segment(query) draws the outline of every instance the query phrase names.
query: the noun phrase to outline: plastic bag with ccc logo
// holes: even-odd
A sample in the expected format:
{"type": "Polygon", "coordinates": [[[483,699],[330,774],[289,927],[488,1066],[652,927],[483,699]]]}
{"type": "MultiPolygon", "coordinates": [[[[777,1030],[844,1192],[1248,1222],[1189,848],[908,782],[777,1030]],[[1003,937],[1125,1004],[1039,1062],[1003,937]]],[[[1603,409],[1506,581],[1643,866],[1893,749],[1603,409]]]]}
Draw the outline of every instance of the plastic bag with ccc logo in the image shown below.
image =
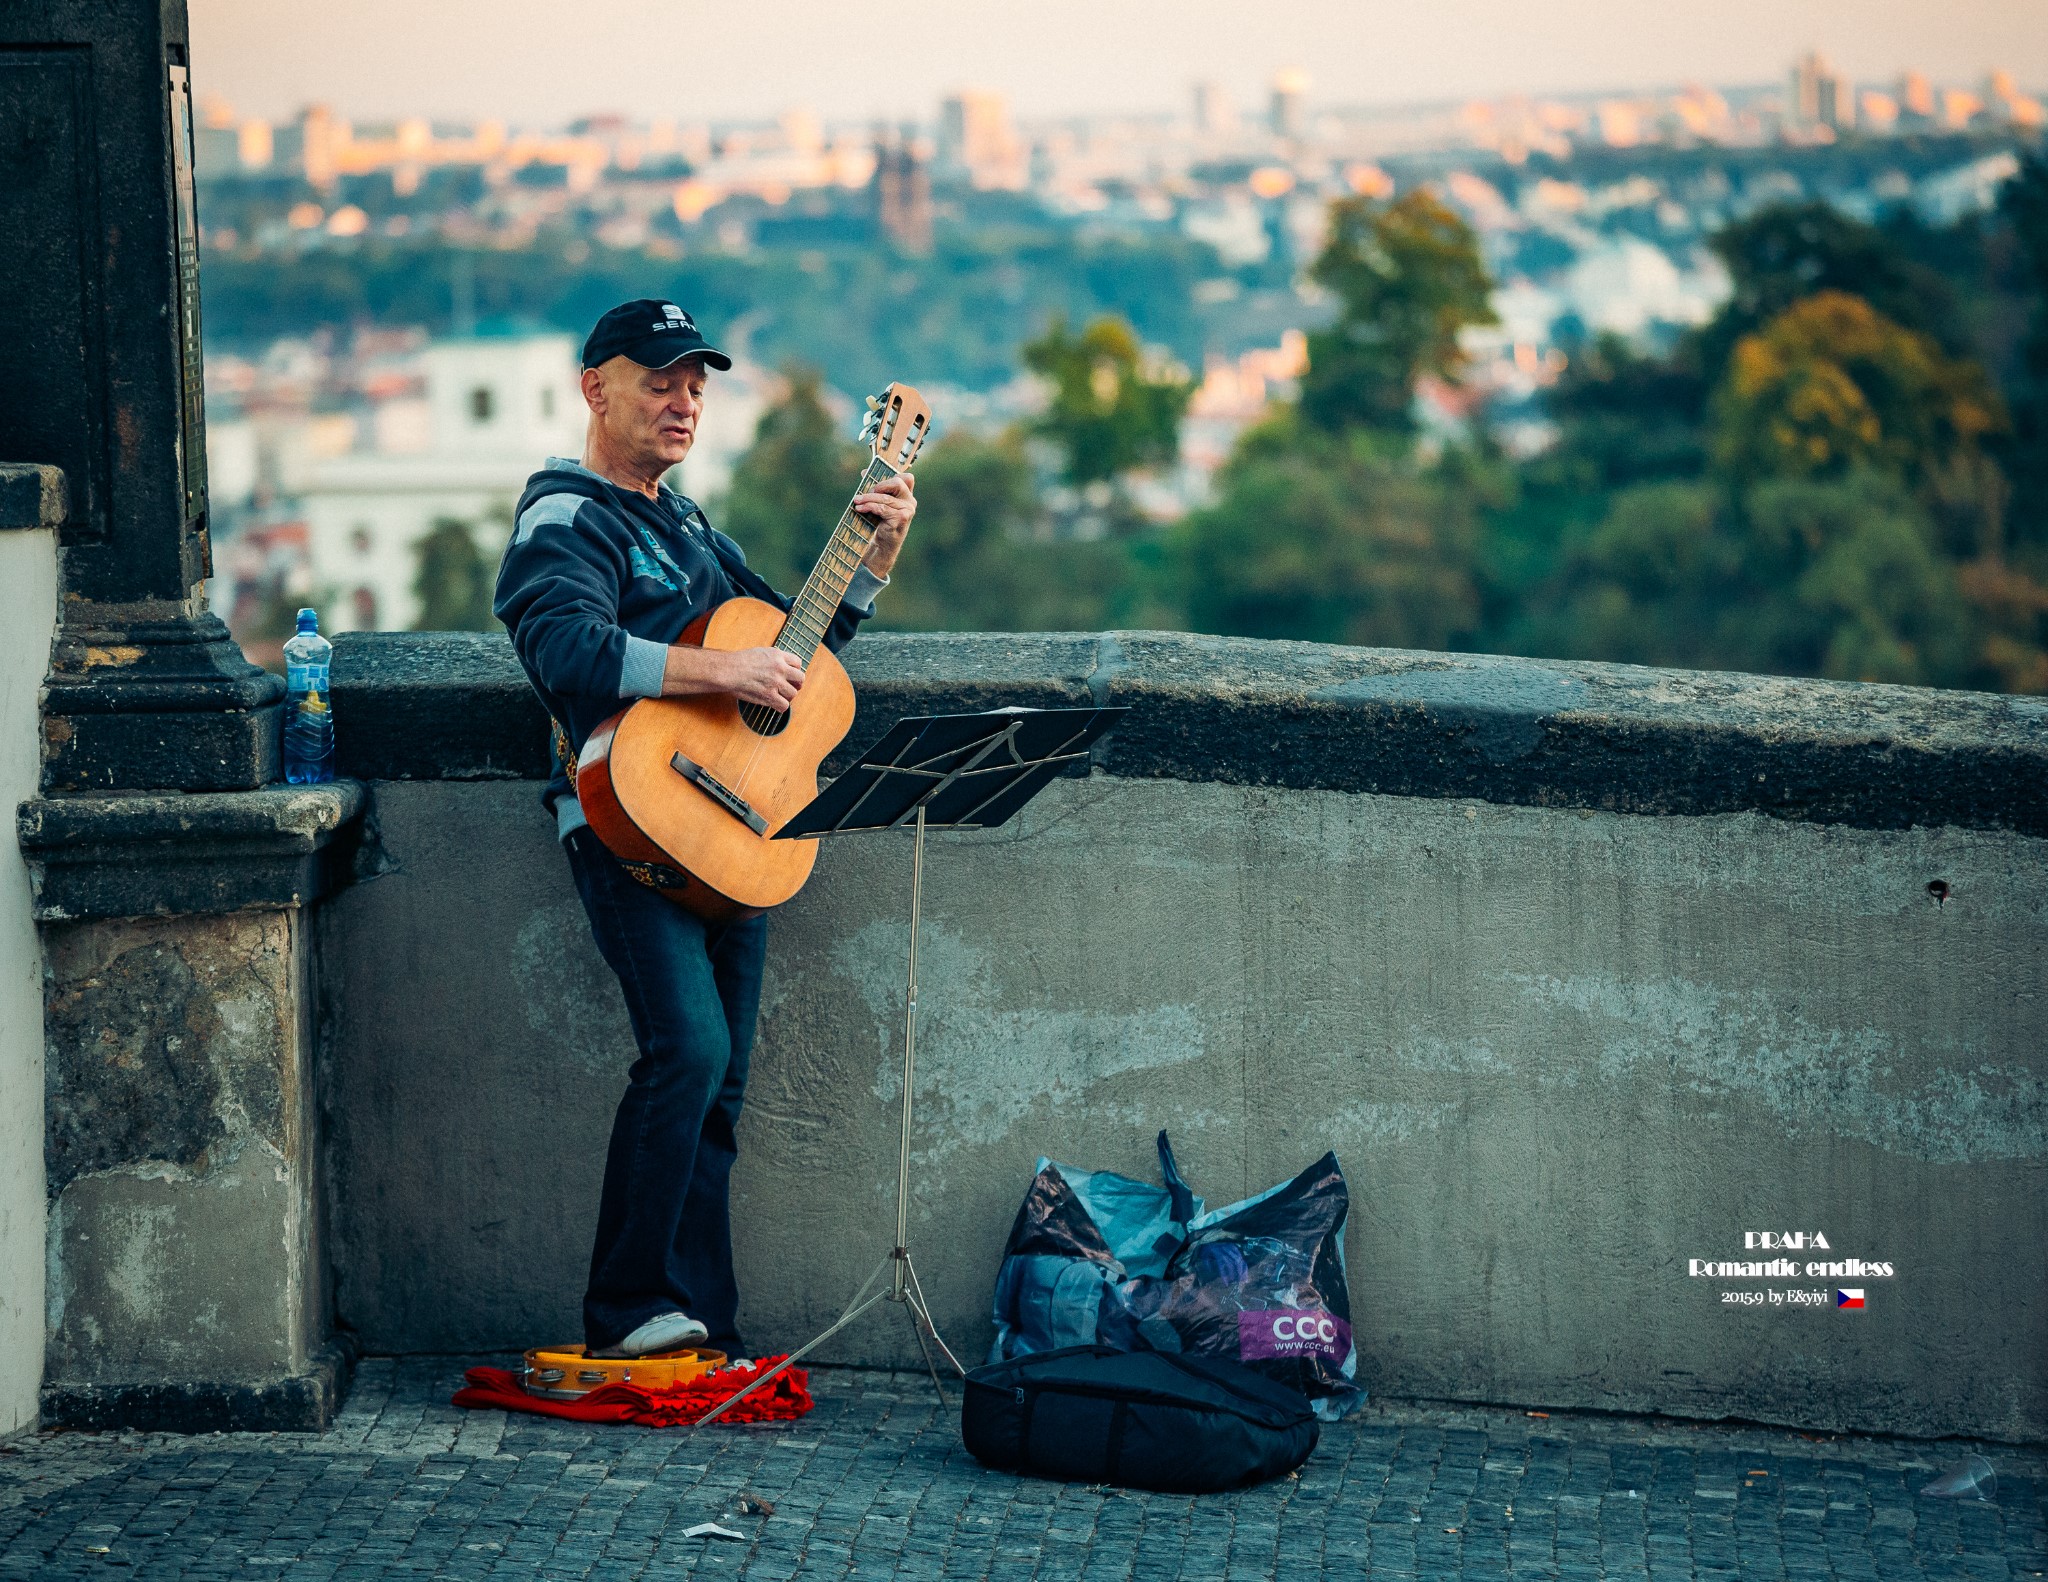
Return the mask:
{"type": "Polygon", "coordinates": [[[1318,1416],[1333,1421],[1361,1402],[1342,1242],[1349,1192],[1334,1154],[1327,1154],[1295,1178],[1228,1207],[1207,1212],[1180,1175],[1164,1131],[1157,1138],[1164,1188],[1107,1172],[1081,1170],[1042,1159],[1012,1229],[994,1296],[994,1362],[1077,1344],[1213,1356],[1243,1363],[1308,1395],[1318,1416]]]}

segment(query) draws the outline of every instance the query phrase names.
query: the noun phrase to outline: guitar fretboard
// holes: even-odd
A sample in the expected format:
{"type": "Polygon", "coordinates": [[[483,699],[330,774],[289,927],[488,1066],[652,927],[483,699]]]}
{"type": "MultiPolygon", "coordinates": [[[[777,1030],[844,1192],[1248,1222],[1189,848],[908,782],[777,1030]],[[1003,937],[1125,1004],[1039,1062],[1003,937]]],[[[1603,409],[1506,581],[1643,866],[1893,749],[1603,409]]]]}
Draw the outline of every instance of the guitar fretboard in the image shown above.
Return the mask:
{"type": "MultiPolygon", "coordinates": [[[[873,541],[875,529],[849,503],[793,604],[773,645],[794,656],[807,667],[827,632],[854,576],[873,541]]],[[[898,474],[898,469],[878,457],[870,460],[854,492],[855,496],[898,474]]],[[[741,715],[754,730],[771,733],[783,716],[763,705],[743,705],[741,715]]]]}

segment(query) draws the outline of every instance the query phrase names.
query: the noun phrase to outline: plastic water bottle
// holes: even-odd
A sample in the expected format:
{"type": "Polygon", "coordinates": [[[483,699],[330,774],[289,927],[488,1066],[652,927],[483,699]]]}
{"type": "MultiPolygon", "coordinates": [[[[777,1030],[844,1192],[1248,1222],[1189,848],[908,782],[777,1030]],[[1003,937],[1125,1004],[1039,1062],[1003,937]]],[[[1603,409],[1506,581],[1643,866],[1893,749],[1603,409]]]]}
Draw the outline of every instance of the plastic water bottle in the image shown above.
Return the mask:
{"type": "Polygon", "coordinates": [[[329,697],[332,644],[317,632],[317,611],[306,607],[297,613],[297,633],[283,645],[287,668],[288,691],[283,729],[283,758],[286,781],[299,784],[331,781],[334,777],[334,733],[329,697]]]}

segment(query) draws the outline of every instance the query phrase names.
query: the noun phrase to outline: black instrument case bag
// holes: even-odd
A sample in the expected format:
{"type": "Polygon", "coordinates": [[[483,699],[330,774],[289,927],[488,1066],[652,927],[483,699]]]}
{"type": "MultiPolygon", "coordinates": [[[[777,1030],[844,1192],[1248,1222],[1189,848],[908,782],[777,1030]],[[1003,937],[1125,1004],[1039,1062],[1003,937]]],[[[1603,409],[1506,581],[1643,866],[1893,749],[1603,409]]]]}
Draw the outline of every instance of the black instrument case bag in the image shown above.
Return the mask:
{"type": "Polygon", "coordinates": [[[966,1377],[962,1435],[968,1450],[986,1466],[1058,1479],[1178,1492],[1215,1492],[1269,1480],[1301,1466],[1318,1442],[1319,1426],[1304,1395],[1240,1364],[1212,1357],[1077,1346],[1023,1356],[978,1368],[966,1377]]]}

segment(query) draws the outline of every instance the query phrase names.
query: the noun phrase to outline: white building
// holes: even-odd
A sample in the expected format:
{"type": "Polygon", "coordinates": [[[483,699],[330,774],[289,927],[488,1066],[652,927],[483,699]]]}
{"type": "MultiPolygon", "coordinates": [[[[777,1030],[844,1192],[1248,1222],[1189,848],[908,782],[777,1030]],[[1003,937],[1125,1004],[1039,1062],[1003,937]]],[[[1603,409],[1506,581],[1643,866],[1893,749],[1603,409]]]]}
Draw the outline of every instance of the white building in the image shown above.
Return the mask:
{"type": "Polygon", "coordinates": [[[335,456],[311,466],[301,492],[313,592],[328,631],[411,628],[417,618],[418,544],[440,518],[469,522],[481,552],[494,565],[508,534],[512,509],[527,479],[547,455],[581,455],[586,413],[579,389],[575,344],[568,334],[510,331],[434,343],[422,355],[426,389],[424,425],[376,424],[384,448],[335,456]],[[402,430],[422,429],[408,441],[402,430]]]}

